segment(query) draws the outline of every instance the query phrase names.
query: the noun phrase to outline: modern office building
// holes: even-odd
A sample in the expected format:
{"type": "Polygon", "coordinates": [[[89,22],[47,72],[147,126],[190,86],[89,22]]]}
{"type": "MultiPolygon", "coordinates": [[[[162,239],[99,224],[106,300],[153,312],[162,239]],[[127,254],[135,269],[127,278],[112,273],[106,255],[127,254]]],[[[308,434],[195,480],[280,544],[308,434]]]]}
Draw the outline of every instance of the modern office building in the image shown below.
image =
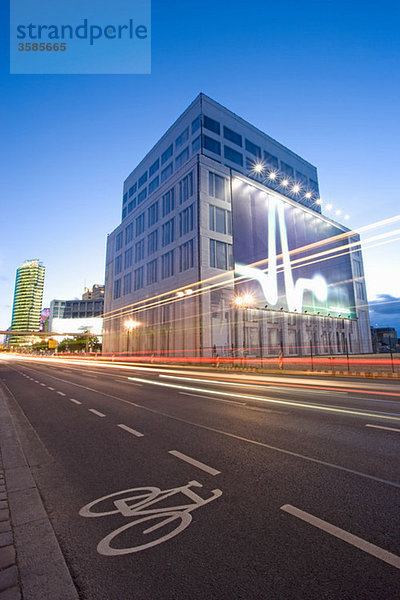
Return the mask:
{"type": "Polygon", "coordinates": [[[53,333],[66,333],[77,334],[87,330],[98,336],[102,334],[104,303],[104,286],[98,285],[94,285],[91,290],[86,287],[81,299],[65,300],[55,299],[50,302],[49,331],[53,333]]]}
{"type": "MultiPolygon", "coordinates": [[[[45,268],[39,260],[35,259],[25,261],[17,270],[13,304],[11,328],[12,331],[39,331],[40,325],[45,272],[45,268]]],[[[23,344],[28,340],[24,337],[10,335],[10,344],[14,345],[23,344]]]]}
{"type": "Polygon", "coordinates": [[[322,214],[317,172],[314,166],[255,127],[201,93],[161,138],[123,183],[122,222],[108,237],[107,242],[103,352],[136,352],[174,356],[276,356],[279,352],[290,355],[370,352],[371,340],[361,251],[358,235],[322,214]]]}

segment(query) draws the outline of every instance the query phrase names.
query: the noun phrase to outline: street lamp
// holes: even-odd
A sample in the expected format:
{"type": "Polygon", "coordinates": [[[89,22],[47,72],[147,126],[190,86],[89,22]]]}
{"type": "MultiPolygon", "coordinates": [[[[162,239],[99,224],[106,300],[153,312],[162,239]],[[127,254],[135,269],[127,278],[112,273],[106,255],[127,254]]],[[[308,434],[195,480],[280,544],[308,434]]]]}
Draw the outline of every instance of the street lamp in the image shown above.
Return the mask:
{"type": "Polygon", "coordinates": [[[129,334],[139,326],[140,326],[140,323],[132,319],[128,319],[130,320],[125,321],[124,325],[126,329],[127,333],[127,355],[129,351],[129,334]]]}
{"type": "Polygon", "coordinates": [[[242,296],[235,296],[235,303],[238,308],[243,308],[243,313],[242,317],[243,325],[243,356],[245,359],[246,351],[246,309],[252,306],[254,302],[254,297],[250,294],[245,294],[242,296]]]}

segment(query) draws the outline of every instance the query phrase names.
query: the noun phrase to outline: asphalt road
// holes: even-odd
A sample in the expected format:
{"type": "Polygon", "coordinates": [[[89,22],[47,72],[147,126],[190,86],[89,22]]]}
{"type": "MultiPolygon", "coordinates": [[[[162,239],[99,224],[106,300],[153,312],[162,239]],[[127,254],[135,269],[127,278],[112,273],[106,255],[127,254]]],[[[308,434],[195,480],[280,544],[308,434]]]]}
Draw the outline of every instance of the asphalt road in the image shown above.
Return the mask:
{"type": "Polygon", "coordinates": [[[0,374],[11,395],[10,405],[26,431],[25,446],[37,484],[74,581],[82,600],[292,599],[379,600],[400,599],[400,385],[395,382],[247,375],[176,367],[70,364],[49,360],[1,360],[0,374]],[[90,506],[92,502],[118,492],[123,492],[90,506]]]}

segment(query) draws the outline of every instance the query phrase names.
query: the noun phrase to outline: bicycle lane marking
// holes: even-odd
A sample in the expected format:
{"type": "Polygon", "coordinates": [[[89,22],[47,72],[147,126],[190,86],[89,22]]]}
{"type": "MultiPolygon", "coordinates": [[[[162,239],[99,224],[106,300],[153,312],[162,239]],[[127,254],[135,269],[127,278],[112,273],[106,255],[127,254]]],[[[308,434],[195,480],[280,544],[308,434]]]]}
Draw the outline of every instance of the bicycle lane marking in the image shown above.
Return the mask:
{"type": "Polygon", "coordinates": [[[98,553],[105,556],[115,556],[133,553],[145,550],[169,540],[183,531],[192,522],[191,512],[222,496],[222,491],[218,489],[211,490],[211,496],[203,498],[191,489],[192,487],[203,488],[202,484],[194,480],[183,486],[166,490],[151,486],[127,489],[104,496],[87,504],[79,512],[79,516],[93,518],[106,517],[118,514],[130,519],[130,522],[118,528],[107,535],[98,543],[97,548],[98,553]],[[111,542],[122,533],[129,529],[145,523],[145,530],[138,533],[147,536],[175,521],[179,524],[171,531],[148,542],[149,538],[144,538],[145,544],[142,539],[137,543],[127,548],[118,548],[111,546],[111,542]],[[156,504],[177,494],[184,494],[192,503],[169,506],[155,507],[156,504]],[[106,504],[101,513],[91,510],[101,503],[106,504]],[[154,525],[147,526],[149,521],[155,521],[154,525]],[[113,499],[112,503],[107,506],[107,501],[113,499]]]}

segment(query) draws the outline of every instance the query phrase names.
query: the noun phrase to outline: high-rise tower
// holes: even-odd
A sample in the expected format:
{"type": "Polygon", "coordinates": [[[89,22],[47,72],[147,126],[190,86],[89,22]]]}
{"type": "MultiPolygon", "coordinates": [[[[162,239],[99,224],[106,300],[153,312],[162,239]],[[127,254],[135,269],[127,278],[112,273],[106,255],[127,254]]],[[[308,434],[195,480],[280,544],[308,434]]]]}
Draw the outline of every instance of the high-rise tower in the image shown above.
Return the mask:
{"type": "MultiPolygon", "coordinates": [[[[45,272],[45,268],[39,260],[35,259],[26,261],[17,270],[13,306],[11,329],[13,331],[39,331],[40,327],[40,322],[45,272]]],[[[10,341],[13,344],[21,343],[24,339],[19,336],[11,336],[10,341]]]]}

